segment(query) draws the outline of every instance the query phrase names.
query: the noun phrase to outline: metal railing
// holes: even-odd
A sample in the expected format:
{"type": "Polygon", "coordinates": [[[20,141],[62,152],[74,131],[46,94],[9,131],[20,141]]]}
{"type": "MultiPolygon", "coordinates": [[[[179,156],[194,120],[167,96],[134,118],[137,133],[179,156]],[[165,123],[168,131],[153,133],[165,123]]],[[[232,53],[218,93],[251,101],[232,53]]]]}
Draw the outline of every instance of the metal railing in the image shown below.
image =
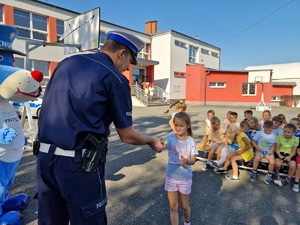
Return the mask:
{"type": "Polygon", "coordinates": [[[144,90],[140,87],[136,85],[132,85],[132,95],[136,96],[136,98],[145,104],[148,105],[148,96],[146,96],[144,90]]]}
{"type": "Polygon", "coordinates": [[[154,86],[153,96],[151,99],[149,96],[149,92],[147,97],[145,94],[145,92],[140,86],[132,85],[132,95],[135,96],[136,96],[136,98],[147,106],[148,106],[149,103],[160,102],[160,103],[167,102],[169,95],[168,93],[164,93],[166,92],[161,88],[158,86],[154,86]]]}

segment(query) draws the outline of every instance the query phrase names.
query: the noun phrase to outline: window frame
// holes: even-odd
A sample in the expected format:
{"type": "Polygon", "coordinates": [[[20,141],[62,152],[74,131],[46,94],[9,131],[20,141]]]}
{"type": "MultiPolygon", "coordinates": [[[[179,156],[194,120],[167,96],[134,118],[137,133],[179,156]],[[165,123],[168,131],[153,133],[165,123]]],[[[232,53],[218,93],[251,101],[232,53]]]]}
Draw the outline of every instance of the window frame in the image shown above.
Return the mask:
{"type": "Polygon", "coordinates": [[[187,47],[187,43],[181,42],[183,41],[175,40],[174,42],[175,46],[179,47],[184,48],[186,49],[187,47]]]}
{"type": "Polygon", "coordinates": [[[210,50],[203,48],[201,48],[201,53],[203,54],[210,55],[210,50]]]}
{"type": "Polygon", "coordinates": [[[195,46],[191,45],[189,45],[189,63],[198,63],[198,54],[199,48],[195,46]],[[191,51],[191,50],[195,50],[196,51],[191,51]]]}
{"type": "Polygon", "coordinates": [[[209,82],[209,88],[226,88],[226,82],[209,82]],[[216,85],[211,85],[214,84],[216,85]],[[224,85],[221,85],[222,84],[224,85]]]}
{"type": "Polygon", "coordinates": [[[257,84],[254,82],[242,82],[242,96],[256,96],[257,94],[257,84]],[[243,94],[243,85],[244,85],[247,84],[247,93],[245,94],[243,94]],[[250,91],[251,85],[254,85],[254,93],[252,94],[249,93],[251,90],[250,91]]]}
{"type": "Polygon", "coordinates": [[[19,30],[19,34],[18,37],[31,38],[29,39],[38,40],[47,41],[48,31],[47,24],[48,26],[48,17],[27,11],[25,11],[15,8],[14,11],[14,18],[15,24],[14,26],[19,30]],[[45,23],[45,30],[34,28],[34,27],[38,25],[34,22],[39,20],[37,19],[39,18],[43,18],[47,21],[41,21],[39,22],[45,23]],[[20,18],[18,18],[23,16],[25,18],[22,20],[22,23],[18,24],[20,22],[20,18]],[[45,38],[39,38],[40,35],[45,38]],[[18,15],[18,12],[20,12],[20,15],[18,15]],[[25,33],[29,35],[24,35],[25,33]],[[25,23],[29,23],[30,24],[25,24],[25,23]],[[24,14],[28,14],[28,16],[26,15],[24,14]],[[36,17],[38,18],[34,18],[35,17],[36,17]]]}

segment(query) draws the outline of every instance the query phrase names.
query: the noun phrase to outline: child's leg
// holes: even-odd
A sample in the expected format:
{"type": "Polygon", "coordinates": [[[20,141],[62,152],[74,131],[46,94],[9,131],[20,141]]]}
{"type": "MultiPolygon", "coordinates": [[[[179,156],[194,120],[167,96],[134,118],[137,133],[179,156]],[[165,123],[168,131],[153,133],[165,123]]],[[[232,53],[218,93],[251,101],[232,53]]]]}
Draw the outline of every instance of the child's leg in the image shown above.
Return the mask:
{"type": "Polygon", "coordinates": [[[269,173],[272,174],[274,170],[274,168],[275,160],[273,155],[267,155],[266,157],[269,163],[268,170],[269,173]]]}
{"type": "Polygon", "coordinates": [[[178,225],[179,223],[178,206],[178,191],[174,191],[176,192],[168,192],[168,197],[170,208],[170,216],[171,224],[174,225],[178,225]]]}
{"type": "Polygon", "coordinates": [[[220,160],[221,152],[221,151],[224,146],[224,144],[219,144],[217,149],[216,152],[217,156],[217,160],[220,160]]]}
{"type": "Polygon", "coordinates": [[[236,154],[234,151],[232,152],[228,154],[227,154],[225,163],[223,167],[224,169],[228,169],[226,168],[230,165],[231,161],[231,158],[237,155],[236,154]]]}
{"type": "Polygon", "coordinates": [[[233,177],[234,176],[238,178],[238,166],[237,162],[238,160],[242,160],[243,159],[242,155],[236,155],[232,157],[231,157],[230,161],[232,166],[233,173],[233,177]]]}
{"type": "Polygon", "coordinates": [[[256,171],[258,167],[260,161],[262,157],[262,156],[261,152],[257,151],[255,154],[255,156],[253,160],[253,171],[256,171]]]}
{"type": "Polygon", "coordinates": [[[295,175],[295,181],[293,186],[292,189],[294,192],[299,192],[299,186],[300,170],[300,163],[298,163],[298,161],[300,162],[300,156],[298,160],[297,158],[297,162],[295,175]]]}
{"type": "Polygon", "coordinates": [[[220,158],[217,162],[217,163],[219,166],[223,164],[226,160],[227,155],[235,150],[229,147],[224,147],[223,149],[222,147],[220,158]]]}
{"type": "Polygon", "coordinates": [[[274,169],[276,173],[279,173],[280,168],[283,162],[284,161],[279,158],[276,158],[275,161],[274,169]]]}
{"type": "Polygon", "coordinates": [[[182,205],[182,207],[184,211],[184,217],[186,222],[189,222],[191,217],[191,211],[189,202],[190,196],[190,195],[181,194],[180,192],[181,199],[182,205]]]}
{"type": "Polygon", "coordinates": [[[296,169],[296,162],[293,160],[291,160],[288,164],[289,167],[288,172],[288,178],[290,178],[291,179],[295,173],[296,169]]]}
{"type": "Polygon", "coordinates": [[[213,155],[215,151],[214,147],[213,149],[212,147],[209,151],[208,158],[207,156],[207,161],[211,161],[213,155]]]}
{"type": "Polygon", "coordinates": [[[298,182],[299,184],[300,172],[300,164],[297,164],[296,168],[295,177],[295,182],[298,182]]]}

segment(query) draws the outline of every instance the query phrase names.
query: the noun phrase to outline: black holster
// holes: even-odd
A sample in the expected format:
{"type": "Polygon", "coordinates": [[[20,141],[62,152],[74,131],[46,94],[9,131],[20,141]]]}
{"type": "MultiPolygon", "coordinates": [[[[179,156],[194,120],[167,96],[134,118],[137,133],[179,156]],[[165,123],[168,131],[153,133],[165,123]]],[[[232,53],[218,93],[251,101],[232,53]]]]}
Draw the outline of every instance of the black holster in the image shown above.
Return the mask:
{"type": "Polygon", "coordinates": [[[40,142],[38,138],[36,138],[33,142],[33,146],[32,144],[33,150],[33,155],[37,156],[39,152],[40,148],[40,142]]]}
{"type": "Polygon", "coordinates": [[[99,140],[96,136],[92,134],[88,134],[86,141],[89,147],[88,147],[84,153],[83,158],[82,166],[82,170],[86,172],[94,172],[98,169],[97,168],[100,163],[105,163],[106,161],[106,156],[108,148],[107,147],[108,142],[108,138],[106,137],[99,140]]]}

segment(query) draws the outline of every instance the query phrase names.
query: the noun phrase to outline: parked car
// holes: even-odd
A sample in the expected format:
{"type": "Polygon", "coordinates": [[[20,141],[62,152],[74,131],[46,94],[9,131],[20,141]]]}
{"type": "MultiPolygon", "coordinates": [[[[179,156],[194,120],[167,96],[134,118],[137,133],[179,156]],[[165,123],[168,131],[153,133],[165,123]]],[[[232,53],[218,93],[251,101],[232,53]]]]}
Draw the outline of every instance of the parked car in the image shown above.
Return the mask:
{"type": "MultiPolygon", "coordinates": [[[[42,105],[42,98],[39,98],[35,100],[29,102],[30,109],[31,111],[31,115],[38,118],[40,114],[40,110],[42,105]]],[[[18,115],[18,116],[22,116],[24,108],[24,102],[10,102],[16,111],[18,115]]]]}

